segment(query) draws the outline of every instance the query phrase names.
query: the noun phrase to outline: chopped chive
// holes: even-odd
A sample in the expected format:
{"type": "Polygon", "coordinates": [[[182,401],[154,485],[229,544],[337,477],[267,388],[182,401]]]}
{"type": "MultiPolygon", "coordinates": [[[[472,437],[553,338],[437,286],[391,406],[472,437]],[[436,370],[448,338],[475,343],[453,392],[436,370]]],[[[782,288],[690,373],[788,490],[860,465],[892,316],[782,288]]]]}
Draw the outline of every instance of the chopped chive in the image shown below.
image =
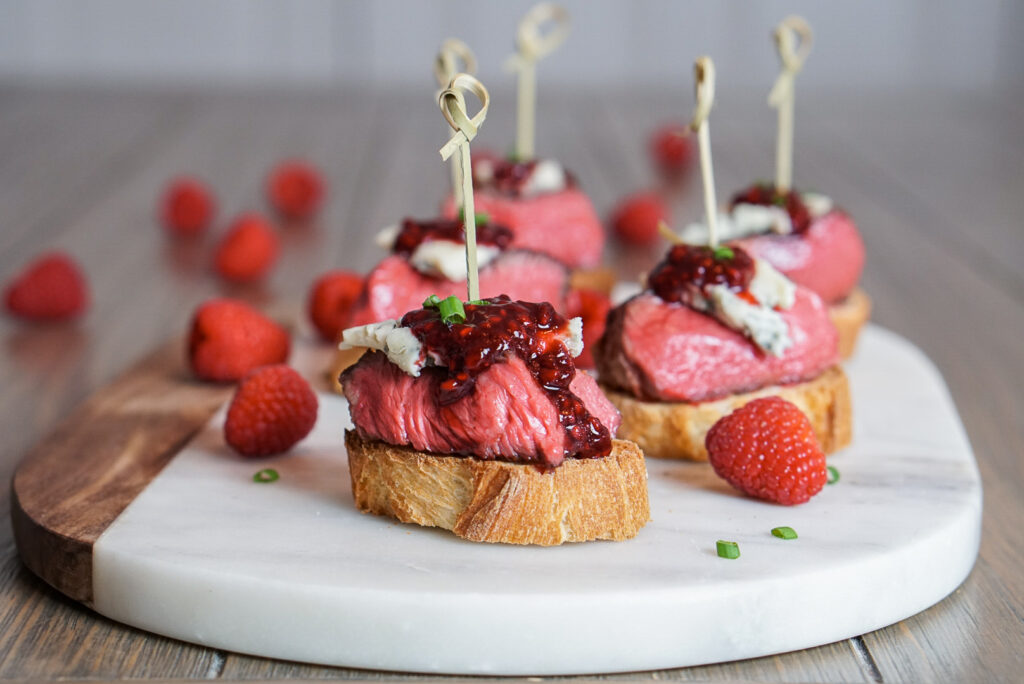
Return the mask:
{"type": "Polygon", "coordinates": [[[827,484],[830,485],[837,483],[840,479],[840,474],[837,468],[833,466],[829,465],[827,467],[828,473],[828,477],[827,484]]]}
{"type": "Polygon", "coordinates": [[[720,260],[733,259],[735,255],[734,251],[730,248],[726,246],[719,246],[714,249],[714,256],[715,260],[720,260]]]}
{"type": "Polygon", "coordinates": [[[740,552],[738,544],[736,542],[721,540],[716,541],[717,555],[722,558],[735,559],[740,556],[740,552]]]}
{"type": "MultiPolygon", "coordinates": [[[[480,226],[489,222],[490,218],[488,212],[476,212],[474,215],[475,225],[480,226]]],[[[465,215],[465,208],[459,208],[458,216],[460,221],[464,221],[465,215]]]]}
{"type": "Polygon", "coordinates": [[[489,302],[485,300],[481,299],[477,299],[479,300],[471,300],[466,302],[466,304],[471,305],[479,306],[483,305],[487,305],[489,302]]]}
{"type": "Polygon", "coordinates": [[[787,540],[795,539],[799,537],[793,528],[786,526],[779,527],[776,527],[771,530],[771,534],[776,537],[787,540]]]}
{"type": "Polygon", "coordinates": [[[466,318],[464,308],[460,299],[454,294],[439,302],[439,310],[442,320],[448,324],[464,322],[466,318]]]}
{"type": "Polygon", "coordinates": [[[777,196],[772,199],[772,204],[778,207],[785,207],[786,203],[785,197],[781,196],[777,196]]]}
{"type": "Polygon", "coordinates": [[[433,294],[424,300],[423,304],[423,308],[436,308],[440,305],[441,300],[437,294],[433,294]]]}
{"type": "Polygon", "coordinates": [[[273,482],[279,479],[279,474],[275,469],[267,468],[259,471],[254,474],[253,479],[254,482],[263,483],[273,482]]]}
{"type": "Polygon", "coordinates": [[[505,156],[507,161],[511,162],[516,163],[520,161],[520,157],[516,149],[514,147],[508,149],[505,156]]]}

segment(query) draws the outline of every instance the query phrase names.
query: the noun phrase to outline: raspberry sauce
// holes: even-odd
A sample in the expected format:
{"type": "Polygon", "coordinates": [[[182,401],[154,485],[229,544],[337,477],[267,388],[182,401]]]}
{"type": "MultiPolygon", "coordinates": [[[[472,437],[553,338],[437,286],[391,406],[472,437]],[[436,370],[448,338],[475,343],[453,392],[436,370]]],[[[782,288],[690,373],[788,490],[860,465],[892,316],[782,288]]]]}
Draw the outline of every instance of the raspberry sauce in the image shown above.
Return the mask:
{"type": "Polygon", "coordinates": [[[766,206],[775,206],[783,209],[789,214],[794,234],[805,233],[810,227],[812,219],[809,209],[804,203],[799,192],[792,189],[785,192],[781,192],[771,184],[756,184],[736,194],[730,202],[730,210],[738,204],[752,204],[766,206]]]}
{"type": "MultiPolygon", "coordinates": [[[[426,221],[407,219],[403,220],[401,229],[392,247],[393,253],[403,256],[410,256],[422,242],[430,240],[445,240],[460,243],[465,243],[464,227],[461,219],[441,219],[426,221]]],[[[486,222],[476,225],[476,239],[478,244],[495,246],[503,250],[512,242],[513,234],[507,227],[486,222]]]]}
{"type": "Polygon", "coordinates": [[[735,292],[746,291],[754,275],[754,261],[743,249],[733,246],[716,250],[709,247],[680,244],[671,248],[667,256],[648,276],[648,288],[664,301],[690,304],[693,288],[703,292],[713,285],[725,285],[735,292]]]}
{"type": "Polygon", "coordinates": [[[579,458],[601,458],[611,452],[611,433],[586,407],[582,400],[569,389],[576,372],[572,356],[561,339],[568,323],[550,304],[513,301],[504,295],[485,300],[485,304],[465,304],[465,323],[445,323],[436,308],[425,308],[406,313],[399,325],[408,328],[421,343],[427,356],[433,359],[447,375],[439,387],[439,405],[449,405],[472,392],[477,376],[514,353],[524,362],[538,384],[552,400],[567,437],[565,456],[579,458]]]}
{"type": "MultiPolygon", "coordinates": [[[[519,196],[535,170],[540,160],[518,161],[496,158],[486,158],[479,162],[480,167],[487,166],[489,172],[485,174],[479,173],[479,168],[474,163],[474,186],[478,188],[487,188],[502,194],[512,196],[519,196]]],[[[576,184],[572,174],[566,172],[566,187],[572,187],[576,184]]]]}

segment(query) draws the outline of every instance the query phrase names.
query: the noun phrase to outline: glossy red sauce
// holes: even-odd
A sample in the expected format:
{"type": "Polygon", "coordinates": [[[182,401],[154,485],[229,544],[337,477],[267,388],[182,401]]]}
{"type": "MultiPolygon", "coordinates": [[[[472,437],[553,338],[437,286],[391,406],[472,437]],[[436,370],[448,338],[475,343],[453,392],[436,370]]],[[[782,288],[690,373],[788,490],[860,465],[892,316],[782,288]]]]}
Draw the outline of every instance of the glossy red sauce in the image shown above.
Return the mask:
{"type": "Polygon", "coordinates": [[[778,191],[772,184],[756,184],[738,193],[734,196],[730,204],[730,209],[741,203],[769,206],[776,206],[784,209],[789,215],[793,228],[793,232],[798,234],[806,232],[812,223],[812,217],[808,208],[802,200],[799,192],[792,189],[785,192],[778,191]]]}
{"type": "MultiPolygon", "coordinates": [[[[411,255],[419,245],[428,240],[445,240],[461,243],[465,242],[463,223],[460,219],[439,219],[427,221],[408,219],[403,220],[401,228],[392,248],[393,253],[405,256],[411,255]]],[[[478,244],[495,246],[503,250],[511,243],[513,235],[511,230],[504,226],[487,222],[476,225],[476,239],[478,244]]]]}
{"type": "Polygon", "coordinates": [[[447,372],[447,376],[440,384],[438,402],[448,406],[473,391],[476,377],[511,354],[517,355],[525,364],[539,385],[552,400],[567,436],[565,455],[578,458],[600,458],[611,452],[611,436],[609,430],[587,409],[582,400],[568,389],[576,373],[573,358],[561,339],[568,322],[549,304],[512,301],[504,294],[487,300],[481,305],[465,304],[466,322],[450,324],[444,322],[436,308],[425,308],[406,313],[400,324],[409,328],[424,347],[425,353],[447,372]]]}
{"type": "MultiPolygon", "coordinates": [[[[479,166],[474,163],[474,186],[478,188],[486,188],[494,190],[502,194],[514,196],[520,195],[523,189],[538,164],[539,160],[520,161],[491,157],[487,157],[479,162],[479,166]],[[482,179],[478,169],[485,164],[490,168],[489,177],[482,179]]],[[[566,172],[566,188],[574,187],[575,181],[571,173],[566,172]]]]}
{"type": "Polygon", "coordinates": [[[730,247],[732,254],[717,256],[711,247],[680,244],[671,248],[667,256],[648,276],[648,288],[664,301],[689,304],[694,286],[703,293],[712,285],[725,285],[735,292],[746,291],[754,275],[754,261],[744,250],[737,247],[730,247]]]}

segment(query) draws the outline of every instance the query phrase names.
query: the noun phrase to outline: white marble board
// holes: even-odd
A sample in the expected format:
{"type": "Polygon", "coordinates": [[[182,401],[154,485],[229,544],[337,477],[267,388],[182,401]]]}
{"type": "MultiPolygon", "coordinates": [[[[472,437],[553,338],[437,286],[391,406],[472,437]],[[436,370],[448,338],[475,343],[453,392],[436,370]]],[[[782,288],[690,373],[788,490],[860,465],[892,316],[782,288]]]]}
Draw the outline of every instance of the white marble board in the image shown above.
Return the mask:
{"type": "MultiPolygon", "coordinates": [[[[932,363],[910,343],[874,325],[864,332],[859,353],[848,365],[855,411],[855,444],[830,459],[842,478],[806,505],[789,508],[738,496],[703,464],[648,461],[652,520],[634,540],[545,548],[474,544],[445,533],[358,513],[353,506],[341,433],[350,424],[344,399],[321,393],[319,419],[312,435],[288,455],[257,461],[238,459],[224,446],[219,413],[95,542],[93,552],[95,610],[121,622],[191,642],[262,656],[361,668],[438,673],[509,675],[585,674],[667,668],[755,657],[829,643],[889,625],[931,606],[953,591],[970,572],[979,546],[982,494],[976,463],[950,395],[932,363]],[[716,557],[717,539],[738,541],[742,556],[734,561],[716,557]],[[273,466],[282,477],[271,485],[252,482],[254,471],[273,466]],[[769,531],[784,524],[795,528],[800,539],[784,542],[769,531]]],[[[296,365],[320,367],[306,351],[296,365]]]]}

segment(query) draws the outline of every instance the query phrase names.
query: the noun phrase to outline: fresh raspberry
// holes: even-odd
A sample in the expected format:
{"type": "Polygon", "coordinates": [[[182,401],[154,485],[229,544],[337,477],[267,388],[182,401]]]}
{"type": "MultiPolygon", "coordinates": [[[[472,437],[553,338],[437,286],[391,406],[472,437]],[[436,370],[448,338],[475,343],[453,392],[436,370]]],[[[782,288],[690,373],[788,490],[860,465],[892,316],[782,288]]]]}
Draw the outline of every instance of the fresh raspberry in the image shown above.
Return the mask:
{"type": "Polygon", "coordinates": [[[5,295],[6,307],[9,313],[22,318],[36,320],[56,320],[74,317],[86,310],[89,300],[88,284],[80,268],[70,256],[60,252],[49,252],[40,256],[33,261],[7,285],[5,295]]]}
{"type": "Polygon", "coordinates": [[[363,288],[363,278],[356,273],[336,270],[324,274],[312,286],[308,300],[308,309],[311,320],[322,338],[331,342],[337,341],[342,330],[347,327],[354,305],[360,296],[363,288]]]}
{"type": "Polygon", "coordinates": [[[192,177],[179,177],[171,181],[166,188],[161,199],[160,210],[161,219],[164,226],[170,233],[182,236],[194,236],[203,233],[208,227],[214,214],[215,204],[212,193],[204,183],[192,177]]]}
{"type": "Polygon", "coordinates": [[[736,488],[753,497],[788,505],[804,503],[823,488],[827,480],[826,459],[817,442],[811,423],[803,412],[791,403],[779,397],[766,397],[752,401],[716,422],[708,432],[705,442],[711,464],[717,474],[736,488]]]}
{"type": "Polygon", "coordinates": [[[611,302],[608,296],[601,291],[585,288],[570,289],[567,299],[568,317],[581,317],[583,325],[583,333],[584,349],[581,355],[574,360],[577,368],[594,368],[595,364],[593,356],[593,351],[605,331],[607,315],[611,308],[611,302]]]}
{"type": "Polygon", "coordinates": [[[279,239],[267,221],[257,214],[249,213],[241,216],[235,220],[221,240],[215,251],[214,262],[216,270],[223,278],[235,282],[249,282],[259,280],[265,276],[275,263],[279,252],[279,239]]]}
{"type": "Polygon", "coordinates": [[[612,226],[617,236],[624,242],[637,245],[649,245],[655,243],[658,238],[658,225],[660,221],[669,221],[669,210],[665,203],[655,192],[642,192],[630,196],[621,201],[613,213],[612,220],[612,226]]]}
{"type": "Polygon", "coordinates": [[[677,180],[688,172],[694,159],[694,147],[692,139],[687,133],[688,127],[683,124],[669,124],[657,129],[650,137],[649,148],[652,159],[659,172],[668,180],[677,180]]]}
{"type": "Polygon", "coordinates": [[[311,218],[319,209],[325,193],[325,184],[321,172],[311,165],[300,160],[288,160],[277,165],[268,177],[267,186],[268,199],[273,207],[284,217],[296,220],[305,220],[311,218]]]}
{"type": "Polygon", "coordinates": [[[306,380],[293,369],[285,365],[274,365],[260,368],[249,373],[239,385],[229,406],[224,428],[226,442],[239,454],[250,457],[274,455],[286,451],[309,434],[316,422],[318,405],[317,397],[306,380]]]}
{"type": "Polygon", "coordinates": [[[201,305],[197,310],[192,321],[187,350],[190,364],[195,375],[201,379],[222,382],[230,382],[238,380],[251,370],[260,366],[281,363],[287,359],[290,347],[290,337],[284,328],[243,302],[230,299],[212,299],[201,305]]]}

